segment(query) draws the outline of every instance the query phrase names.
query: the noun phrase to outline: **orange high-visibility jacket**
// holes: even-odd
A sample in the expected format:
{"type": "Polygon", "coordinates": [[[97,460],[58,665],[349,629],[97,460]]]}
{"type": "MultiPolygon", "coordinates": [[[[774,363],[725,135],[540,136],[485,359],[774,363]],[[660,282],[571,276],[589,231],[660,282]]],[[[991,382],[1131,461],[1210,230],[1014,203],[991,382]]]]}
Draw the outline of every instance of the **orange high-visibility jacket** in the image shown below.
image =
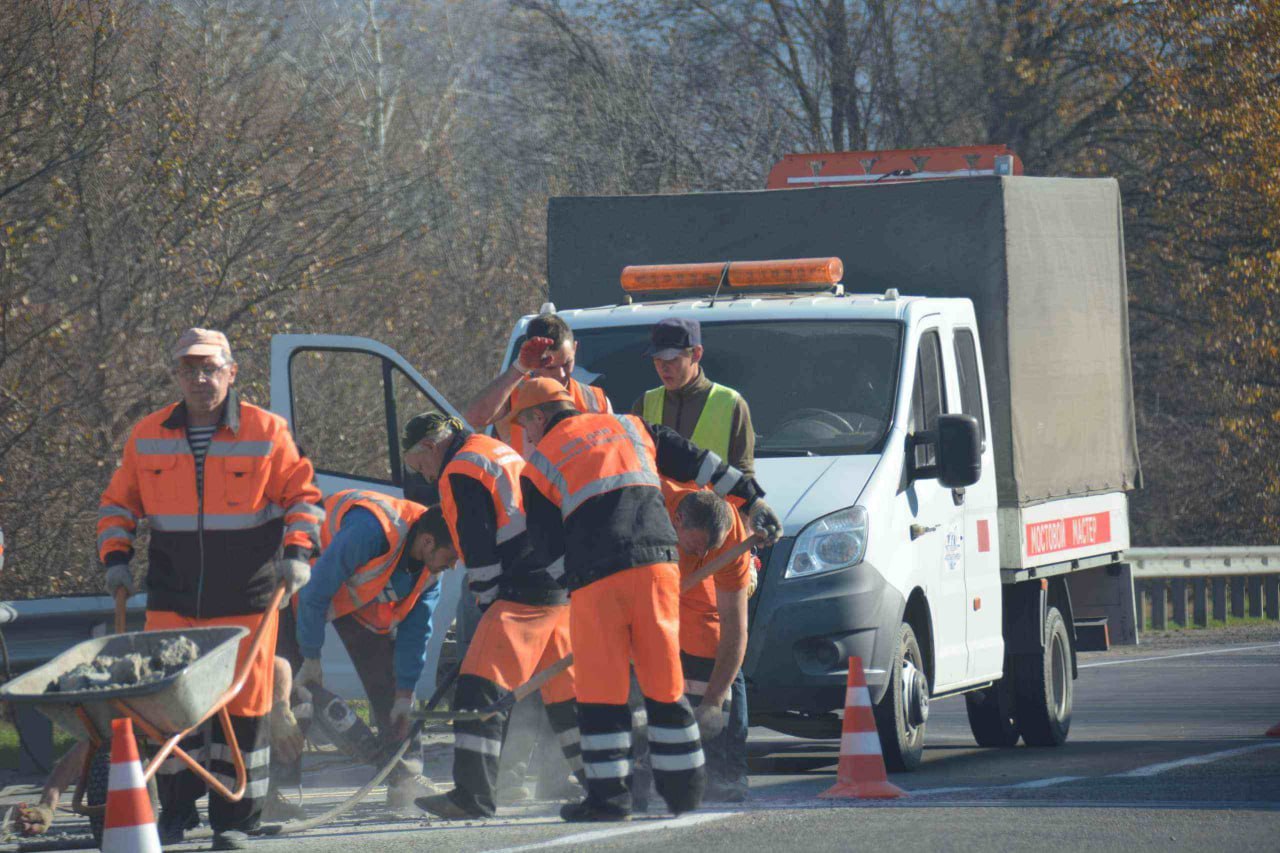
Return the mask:
{"type": "Polygon", "coordinates": [[[409,547],[413,525],[428,509],[423,505],[377,493],[353,489],[337,492],[325,501],[326,518],[321,531],[321,549],[326,548],[337,533],[347,512],[356,506],[369,512],[377,519],[390,546],[386,552],[358,567],[339,589],[330,606],[327,617],[330,621],[351,613],[366,627],[378,633],[389,633],[412,611],[425,589],[434,581],[434,575],[425,568],[420,571],[410,594],[402,598],[398,597],[390,582],[405,549],[409,547]]]}
{"type": "Polygon", "coordinates": [[[446,457],[439,484],[442,509],[457,551],[467,568],[469,587],[482,608],[499,599],[534,605],[567,604],[567,596],[560,581],[563,571],[563,560],[556,560],[552,566],[542,566],[533,560],[526,534],[526,521],[519,481],[526,461],[505,443],[481,434],[471,434],[446,457]]]}
{"type": "MultiPolygon", "coordinates": [[[[580,412],[595,413],[609,413],[613,411],[607,396],[602,388],[583,384],[571,377],[568,388],[575,406],[580,412]]],[[[524,428],[514,420],[510,424],[510,445],[518,451],[525,459],[529,459],[534,449],[532,443],[528,442],[524,428]]],[[[512,411],[516,410],[521,385],[517,385],[510,397],[510,407],[512,411]]]]}
{"type": "Polygon", "coordinates": [[[276,584],[271,562],[283,543],[286,556],[307,559],[317,548],[323,512],[310,461],[300,457],[284,418],[239,400],[234,389],[228,396],[221,421],[209,445],[204,465],[203,489],[197,484],[196,465],[186,438],[186,404],[177,403],[142,418],[124,444],[122,462],[100,500],[97,547],[103,564],[110,565],[130,562],[139,519],[148,518],[151,533],[148,551],[148,608],[200,618],[260,613],[276,584]]]}
{"type": "Polygon", "coordinates": [[[521,482],[530,540],[538,560],[563,555],[567,588],[574,590],[606,576],[636,566],[677,561],[677,539],[663,499],[659,476],[711,486],[720,496],[733,495],[749,505],[763,494],[758,485],[709,451],[702,450],[666,426],[649,424],[633,415],[588,414],[569,411],[553,416],[543,437],[525,467],[521,482]]]}

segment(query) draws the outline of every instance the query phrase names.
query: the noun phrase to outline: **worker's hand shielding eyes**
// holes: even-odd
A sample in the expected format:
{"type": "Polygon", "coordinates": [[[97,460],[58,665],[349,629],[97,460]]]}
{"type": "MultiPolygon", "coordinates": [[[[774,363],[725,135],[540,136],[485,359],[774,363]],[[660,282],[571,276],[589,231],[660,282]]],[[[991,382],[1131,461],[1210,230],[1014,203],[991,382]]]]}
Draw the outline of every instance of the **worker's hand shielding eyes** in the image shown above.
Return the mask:
{"type": "Polygon", "coordinates": [[[549,367],[554,357],[549,351],[554,344],[551,339],[543,337],[534,337],[527,339],[520,349],[518,357],[518,363],[521,369],[527,372],[538,368],[549,367]]]}
{"type": "Polygon", "coordinates": [[[295,684],[300,685],[312,684],[323,685],[323,674],[321,660],[318,658],[305,658],[295,678],[295,684]]]}
{"type": "Polygon", "coordinates": [[[762,540],[762,544],[767,545],[772,544],[778,540],[782,533],[782,524],[780,519],[768,504],[762,499],[756,499],[747,510],[747,516],[749,524],[756,536],[762,540]]]}

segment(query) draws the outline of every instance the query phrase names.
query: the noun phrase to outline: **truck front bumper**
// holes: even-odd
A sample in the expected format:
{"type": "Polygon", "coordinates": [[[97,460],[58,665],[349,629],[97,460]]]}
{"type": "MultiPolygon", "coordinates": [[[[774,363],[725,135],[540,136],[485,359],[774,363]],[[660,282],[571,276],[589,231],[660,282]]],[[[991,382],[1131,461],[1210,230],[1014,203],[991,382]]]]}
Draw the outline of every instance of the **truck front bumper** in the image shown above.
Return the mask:
{"type": "Polygon", "coordinates": [[[795,539],[780,540],[771,550],[752,613],[749,641],[743,668],[748,687],[748,706],[752,713],[794,711],[813,715],[843,708],[849,656],[861,657],[873,702],[878,702],[887,687],[887,670],[894,659],[897,634],[906,602],[871,563],[809,577],[784,578],[785,570],[795,539]]]}

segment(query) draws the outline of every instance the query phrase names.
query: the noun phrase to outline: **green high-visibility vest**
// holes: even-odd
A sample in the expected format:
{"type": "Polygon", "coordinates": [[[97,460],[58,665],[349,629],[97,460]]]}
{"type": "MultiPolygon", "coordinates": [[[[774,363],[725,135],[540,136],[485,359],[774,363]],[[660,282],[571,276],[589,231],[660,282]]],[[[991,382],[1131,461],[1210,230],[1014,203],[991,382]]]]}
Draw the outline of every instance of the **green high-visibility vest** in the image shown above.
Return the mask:
{"type": "MultiPolygon", "coordinates": [[[[714,382],[690,440],[703,449],[710,450],[727,461],[733,415],[739,395],[735,390],[714,382]]],[[[665,387],[661,387],[645,392],[642,418],[651,424],[663,425],[665,401],[665,387]]]]}

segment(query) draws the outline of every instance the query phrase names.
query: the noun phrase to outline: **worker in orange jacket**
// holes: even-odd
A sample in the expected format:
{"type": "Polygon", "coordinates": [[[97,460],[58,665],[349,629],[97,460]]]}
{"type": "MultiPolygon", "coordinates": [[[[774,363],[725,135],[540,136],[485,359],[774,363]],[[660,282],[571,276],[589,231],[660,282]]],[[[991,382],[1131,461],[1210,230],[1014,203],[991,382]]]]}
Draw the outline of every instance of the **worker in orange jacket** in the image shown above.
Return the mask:
{"type": "Polygon", "coordinates": [[[527,326],[524,339],[512,364],[477,395],[464,410],[467,422],[479,428],[495,425],[498,435],[525,458],[529,458],[534,446],[518,421],[509,414],[521,407],[521,394],[526,382],[535,378],[553,379],[564,388],[579,411],[594,413],[613,413],[613,408],[603,389],[583,383],[573,377],[578,346],[572,330],[560,315],[548,313],[535,316],[527,326]]]}
{"type": "MultiPolygon", "coordinates": [[[[461,710],[487,707],[569,653],[569,610],[562,561],[537,562],[529,545],[519,478],[526,463],[512,448],[494,438],[468,432],[459,420],[435,412],[416,416],[406,426],[403,440],[405,464],[439,487],[444,516],[467,571],[469,587],[483,613],[462,664],[453,705],[461,710]]],[[[508,716],[504,711],[485,720],[463,720],[455,723],[454,790],[415,801],[421,808],[447,820],[486,817],[495,814],[495,789],[508,716]]],[[[570,767],[580,771],[581,762],[574,696],[573,672],[571,668],[551,679],[541,690],[547,713],[570,767]]]]}
{"type": "MultiPolygon", "coordinates": [[[[146,630],[235,625],[253,629],[266,617],[268,636],[241,692],[227,706],[247,770],[247,788],[237,804],[212,796],[208,811],[216,849],[239,849],[256,826],[268,785],[269,737],[276,613],[262,614],[278,582],[291,594],[307,582],[323,516],[310,462],[300,456],[283,418],[240,400],[233,387],[237,371],[227,339],[221,332],[194,328],[183,332],[171,355],[182,400],[142,418],[125,441],[122,462],[100,500],[97,550],[106,569],[106,591],[134,587],[130,567],[139,521],[149,521],[146,630]]],[[[200,823],[194,804],[206,789],[198,777],[172,758],[158,769],[161,838],[165,844],[181,842],[185,830],[200,823]]],[[[181,744],[192,755],[207,755],[211,773],[229,787],[234,787],[235,771],[222,729],[214,725],[211,743],[198,733],[181,744]]],[[[248,640],[241,642],[239,666],[246,660],[248,640]]]]}
{"type": "Polygon", "coordinates": [[[576,691],[587,792],[586,800],[562,808],[561,816],[568,821],[627,820],[631,811],[632,717],[627,705],[631,664],[645,698],[655,788],[676,815],[699,806],[705,781],[704,759],[693,712],[685,696],[679,656],[679,577],[676,536],[664,503],[659,475],[712,487],[717,494],[740,497],[751,524],[765,541],[775,541],[781,526],[755,481],[663,426],[647,424],[638,417],[580,413],[564,387],[548,379],[530,380],[513,415],[536,444],[521,481],[530,538],[540,559],[563,557],[570,598],[570,636],[575,653],[576,691]]]}

